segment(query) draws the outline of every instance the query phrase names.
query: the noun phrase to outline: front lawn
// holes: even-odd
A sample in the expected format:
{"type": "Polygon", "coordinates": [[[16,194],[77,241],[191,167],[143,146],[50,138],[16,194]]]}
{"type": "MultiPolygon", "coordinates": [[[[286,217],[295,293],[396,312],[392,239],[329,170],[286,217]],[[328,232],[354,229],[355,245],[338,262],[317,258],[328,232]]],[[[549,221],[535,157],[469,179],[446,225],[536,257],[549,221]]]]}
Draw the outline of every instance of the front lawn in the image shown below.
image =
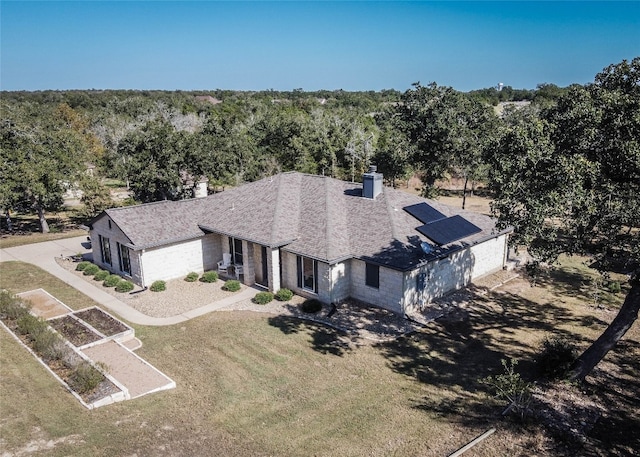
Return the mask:
{"type": "MultiPolygon", "coordinates": [[[[501,357],[518,357],[526,376],[533,373],[530,361],[544,335],[559,330],[584,344],[601,330],[604,321],[613,317],[611,313],[590,308],[581,293],[571,294],[554,282],[533,289],[518,279],[501,293],[489,294],[475,304],[468,322],[443,322],[389,344],[349,344],[343,336],[326,327],[294,319],[247,312],[215,312],[173,327],[135,327],[143,346],[137,353],[176,381],[178,388],[87,412],[2,330],[0,360],[1,449],[18,455],[26,449],[53,443],[47,455],[159,455],[398,456],[440,456],[449,454],[492,426],[499,430],[473,450],[473,455],[571,455],[570,446],[552,440],[540,425],[517,426],[499,417],[504,405],[491,401],[478,379],[499,370],[501,357]]],[[[93,305],[56,279],[29,264],[0,264],[0,286],[17,292],[42,286],[73,308],[93,305]]],[[[613,354],[611,360],[638,356],[640,333],[637,326],[631,329],[624,352],[613,354]]],[[[617,383],[612,377],[609,393],[611,404],[624,393],[616,393],[617,383]]],[[[628,412],[629,427],[640,425],[637,412],[628,412]]],[[[603,452],[616,448],[601,440],[592,445],[603,452]]]]}

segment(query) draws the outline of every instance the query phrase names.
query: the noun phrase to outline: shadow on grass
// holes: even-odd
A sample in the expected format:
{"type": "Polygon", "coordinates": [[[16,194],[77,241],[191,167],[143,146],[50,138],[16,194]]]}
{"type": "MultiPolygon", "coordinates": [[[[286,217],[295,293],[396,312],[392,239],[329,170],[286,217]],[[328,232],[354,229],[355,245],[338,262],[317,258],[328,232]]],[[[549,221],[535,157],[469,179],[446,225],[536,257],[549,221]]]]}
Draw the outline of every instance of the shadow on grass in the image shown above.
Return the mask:
{"type": "Polygon", "coordinates": [[[311,347],[320,353],[341,356],[352,350],[352,343],[350,338],[345,333],[321,323],[314,322],[297,317],[281,316],[275,316],[268,319],[269,325],[280,329],[285,335],[290,334],[305,333],[309,335],[311,347]]]}

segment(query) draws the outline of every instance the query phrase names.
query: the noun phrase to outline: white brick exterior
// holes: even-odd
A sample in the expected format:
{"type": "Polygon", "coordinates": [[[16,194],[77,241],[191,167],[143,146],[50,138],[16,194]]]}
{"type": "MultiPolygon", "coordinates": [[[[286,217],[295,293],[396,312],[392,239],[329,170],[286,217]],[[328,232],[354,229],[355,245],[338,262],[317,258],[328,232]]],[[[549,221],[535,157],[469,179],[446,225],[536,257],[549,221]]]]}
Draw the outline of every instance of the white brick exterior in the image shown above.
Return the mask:
{"type": "Polygon", "coordinates": [[[403,273],[399,271],[383,267],[379,267],[379,288],[367,286],[365,282],[366,262],[359,260],[351,259],[351,297],[369,303],[400,313],[403,311],[402,305],[403,291],[403,273]]]}

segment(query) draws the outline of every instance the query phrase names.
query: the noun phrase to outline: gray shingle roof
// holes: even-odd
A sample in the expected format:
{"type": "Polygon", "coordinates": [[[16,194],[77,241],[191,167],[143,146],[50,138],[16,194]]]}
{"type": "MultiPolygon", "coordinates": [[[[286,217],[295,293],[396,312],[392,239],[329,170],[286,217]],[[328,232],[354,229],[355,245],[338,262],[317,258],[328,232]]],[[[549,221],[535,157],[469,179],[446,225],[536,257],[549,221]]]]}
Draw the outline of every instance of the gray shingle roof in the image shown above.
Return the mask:
{"type": "Polygon", "coordinates": [[[221,233],[272,247],[286,246],[286,250],[331,263],[353,257],[404,270],[436,257],[496,235],[495,221],[487,216],[465,211],[387,187],[374,200],[361,197],[362,184],[350,183],[327,177],[290,172],[281,174],[203,198],[173,202],[169,201],[107,210],[107,214],[129,238],[134,249],[141,249],[198,237],[207,232],[221,233]],[[416,230],[422,223],[405,211],[405,206],[426,202],[446,216],[460,215],[480,228],[480,232],[444,246],[435,246],[434,252],[427,256],[420,247],[421,242],[434,243],[416,230]]]}

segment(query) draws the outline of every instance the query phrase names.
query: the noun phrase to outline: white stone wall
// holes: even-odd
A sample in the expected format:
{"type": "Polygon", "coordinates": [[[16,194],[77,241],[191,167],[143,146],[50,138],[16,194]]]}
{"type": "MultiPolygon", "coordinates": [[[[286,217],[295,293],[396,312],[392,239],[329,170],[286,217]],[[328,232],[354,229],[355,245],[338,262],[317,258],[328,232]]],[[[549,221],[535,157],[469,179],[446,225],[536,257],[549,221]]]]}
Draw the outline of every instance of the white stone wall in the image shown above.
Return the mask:
{"type": "Polygon", "coordinates": [[[471,248],[472,253],[474,260],[472,275],[472,280],[481,276],[495,272],[503,268],[506,261],[508,235],[505,234],[493,239],[488,240],[471,248]]]}
{"type": "Polygon", "coordinates": [[[222,249],[220,236],[213,234],[209,234],[200,238],[183,242],[167,245],[162,247],[144,250],[142,254],[142,272],[144,276],[144,285],[149,285],[156,280],[168,280],[183,277],[193,271],[200,273],[204,271],[217,269],[217,261],[222,260],[222,249]]]}
{"type": "Polygon", "coordinates": [[[269,279],[269,289],[273,292],[277,292],[280,288],[285,287],[281,285],[280,270],[280,252],[279,248],[267,248],[267,264],[269,279]]]}
{"type": "Polygon", "coordinates": [[[350,275],[351,282],[350,296],[356,299],[399,313],[403,312],[403,295],[404,277],[403,272],[383,267],[379,267],[379,288],[371,287],[365,284],[366,262],[352,258],[351,262],[350,275]]]}
{"type": "Polygon", "coordinates": [[[118,243],[124,245],[129,243],[130,241],[113,221],[106,215],[94,222],[90,233],[93,262],[101,268],[130,279],[137,284],[142,284],[142,276],[140,268],[140,253],[133,250],[129,250],[130,260],[131,275],[120,270],[120,253],[118,247],[118,243]],[[99,235],[109,240],[112,261],[111,265],[102,262],[101,246],[99,240],[99,235]],[[108,226],[111,220],[111,227],[108,226]]]}
{"type": "Polygon", "coordinates": [[[504,265],[507,239],[507,235],[503,235],[494,239],[489,240],[465,250],[454,253],[447,258],[432,262],[418,269],[405,273],[405,282],[404,305],[405,310],[421,307],[434,299],[468,285],[474,278],[500,270],[504,265]],[[420,274],[425,274],[426,284],[422,291],[418,290],[418,279],[420,274]]]}

